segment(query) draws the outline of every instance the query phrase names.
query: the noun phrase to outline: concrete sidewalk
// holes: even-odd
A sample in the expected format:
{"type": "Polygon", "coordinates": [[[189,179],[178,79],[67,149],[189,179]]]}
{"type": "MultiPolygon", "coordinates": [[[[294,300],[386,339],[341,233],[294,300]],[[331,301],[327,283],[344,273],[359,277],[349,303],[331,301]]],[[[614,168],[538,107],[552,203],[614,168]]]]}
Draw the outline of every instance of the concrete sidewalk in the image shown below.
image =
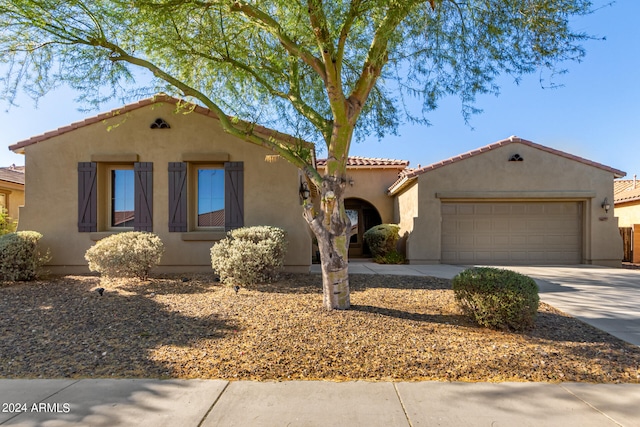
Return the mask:
{"type": "Polygon", "coordinates": [[[141,426],[166,427],[281,426],[516,426],[640,426],[640,385],[599,385],[579,383],[487,383],[399,382],[319,382],[315,381],[273,382],[230,382],[219,380],[84,380],[0,380],[0,425],[32,427],[41,426],[141,426]]]}

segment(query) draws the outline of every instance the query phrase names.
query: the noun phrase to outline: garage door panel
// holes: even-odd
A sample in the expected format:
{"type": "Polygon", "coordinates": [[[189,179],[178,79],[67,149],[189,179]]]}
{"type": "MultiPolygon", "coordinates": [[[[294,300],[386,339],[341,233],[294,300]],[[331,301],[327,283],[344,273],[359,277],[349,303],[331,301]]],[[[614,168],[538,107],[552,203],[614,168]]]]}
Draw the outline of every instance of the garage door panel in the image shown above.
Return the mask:
{"type": "Polygon", "coordinates": [[[463,264],[468,263],[523,264],[572,264],[582,262],[582,211],[580,202],[503,202],[481,203],[450,203],[442,202],[442,262],[463,264]]]}
{"type": "Polygon", "coordinates": [[[460,215],[474,215],[475,213],[475,207],[472,205],[458,205],[456,209],[457,214],[460,215]]]}
{"type": "Polygon", "coordinates": [[[546,206],[538,204],[527,204],[525,210],[527,214],[532,215],[541,215],[545,213],[545,210],[546,206]]]}
{"type": "Polygon", "coordinates": [[[537,246],[541,246],[545,244],[545,236],[541,235],[530,235],[525,237],[526,242],[524,246],[532,247],[537,246]]]}
{"type": "Polygon", "coordinates": [[[499,205],[493,205],[492,212],[493,215],[507,215],[511,213],[512,207],[510,204],[503,204],[499,205]]]}
{"type": "Polygon", "coordinates": [[[475,228],[475,225],[473,220],[462,220],[456,222],[456,227],[455,227],[457,232],[466,233],[472,233],[475,228]]]}

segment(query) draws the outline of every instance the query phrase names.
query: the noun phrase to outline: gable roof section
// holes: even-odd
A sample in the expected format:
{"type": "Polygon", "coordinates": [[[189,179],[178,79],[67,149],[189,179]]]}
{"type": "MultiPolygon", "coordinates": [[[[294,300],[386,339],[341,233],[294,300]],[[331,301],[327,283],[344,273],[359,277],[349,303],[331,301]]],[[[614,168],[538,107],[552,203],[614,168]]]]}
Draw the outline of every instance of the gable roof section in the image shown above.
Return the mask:
{"type": "MultiPolygon", "coordinates": [[[[31,145],[36,144],[83,127],[98,123],[111,118],[116,117],[141,108],[159,103],[177,104],[181,103],[185,105],[187,110],[193,107],[193,112],[198,113],[219,120],[217,116],[210,110],[204,107],[164,94],[158,94],[153,97],[141,100],[83,120],[59,128],[40,135],[34,136],[26,140],[21,141],[9,146],[9,149],[20,154],[24,154],[24,148],[31,145]]],[[[300,140],[290,135],[286,134],[258,125],[240,121],[251,127],[255,133],[265,136],[272,136],[293,143],[300,141],[300,140]]],[[[302,141],[305,144],[314,145],[306,141],[302,141]]]]}
{"type": "Polygon", "coordinates": [[[513,143],[519,143],[562,157],[613,173],[614,178],[621,178],[627,174],[623,171],[564,152],[529,141],[516,136],[512,136],[488,145],[430,165],[408,171],[402,174],[400,178],[388,189],[388,194],[395,194],[421,174],[464,160],[471,157],[474,157],[501,147],[507,146],[513,143]]]}
{"type": "MultiPolygon", "coordinates": [[[[374,158],[355,156],[349,156],[347,160],[347,168],[360,168],[367,169],[374,168],[397,169],[404,169],[409,165],[409,161],[392,159],[374,158]]],[[[317,159],[317,167],[325,168],[328,159],[324,158],[322,159],[317,159]]]]}
{"type": "Polygon", "coordinates": [[[25,181],[24,167],[18,166],[12,166],[8,167],[4,167],[0,168],[0,181],[10,182],[17,184],[24,185],[25,181]]]}

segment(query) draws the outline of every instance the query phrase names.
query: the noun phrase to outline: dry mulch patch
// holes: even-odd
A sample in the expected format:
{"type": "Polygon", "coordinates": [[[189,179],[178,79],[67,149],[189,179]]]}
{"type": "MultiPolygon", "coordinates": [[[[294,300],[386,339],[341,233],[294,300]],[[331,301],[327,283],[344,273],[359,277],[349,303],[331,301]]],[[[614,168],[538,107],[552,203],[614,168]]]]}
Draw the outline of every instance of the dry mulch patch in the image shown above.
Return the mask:
{"type": "Polygon", "coordinates": [[[640,381],[640,349],[541,303],[535,329],[526,333],[495,331],[476,326],[459,312],[448,280],[425,277],[351,275],[351,311],[327,311],[323,309],[320,275],[285,275],[278,282],[238,290],[215,281],[213,275],[159,276],[142,282],[134,279],[105,281],[93,276],[66,276],[30,283],[0,283],[0,378],[83,378],[87,377],[146,378],[212,378],[236,380],[371,380],[410,381],[425,380],[480,381],[537,381],[620,382],[636,383],[640,381]],[[95,289],[105,287],[102,297],[95,289]]]}

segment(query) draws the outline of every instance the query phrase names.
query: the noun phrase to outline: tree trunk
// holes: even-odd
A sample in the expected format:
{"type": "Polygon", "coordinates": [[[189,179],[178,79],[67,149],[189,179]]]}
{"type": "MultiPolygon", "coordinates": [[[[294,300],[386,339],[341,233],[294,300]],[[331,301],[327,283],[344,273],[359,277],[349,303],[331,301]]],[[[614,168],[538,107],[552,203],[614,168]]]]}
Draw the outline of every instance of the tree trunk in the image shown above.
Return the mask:
{"type": "Polygon", "coordinates": [[[323,305],[328,309],[348,309],[350,306],[350,298],[348,268],[348,253],[349,237],[346,232],[339,235],[329,234],[327,239],[318,239],[322,272],[323,290],[323,305]]]}
{"type": "Polygon", "coordinates": [[[343,194],[345,183],[344,179],[338,179],[325,176],[321,190],[320,211],[315,214],[312,203],[305,204],[305,217],[317,238],[320,256],[323,284],[323,305],[327,310],[340,309],[348,309],[350,305],[350,297],[348,271],[348,251],[350,235],[350,221],[345,211],[343,194]]]}

